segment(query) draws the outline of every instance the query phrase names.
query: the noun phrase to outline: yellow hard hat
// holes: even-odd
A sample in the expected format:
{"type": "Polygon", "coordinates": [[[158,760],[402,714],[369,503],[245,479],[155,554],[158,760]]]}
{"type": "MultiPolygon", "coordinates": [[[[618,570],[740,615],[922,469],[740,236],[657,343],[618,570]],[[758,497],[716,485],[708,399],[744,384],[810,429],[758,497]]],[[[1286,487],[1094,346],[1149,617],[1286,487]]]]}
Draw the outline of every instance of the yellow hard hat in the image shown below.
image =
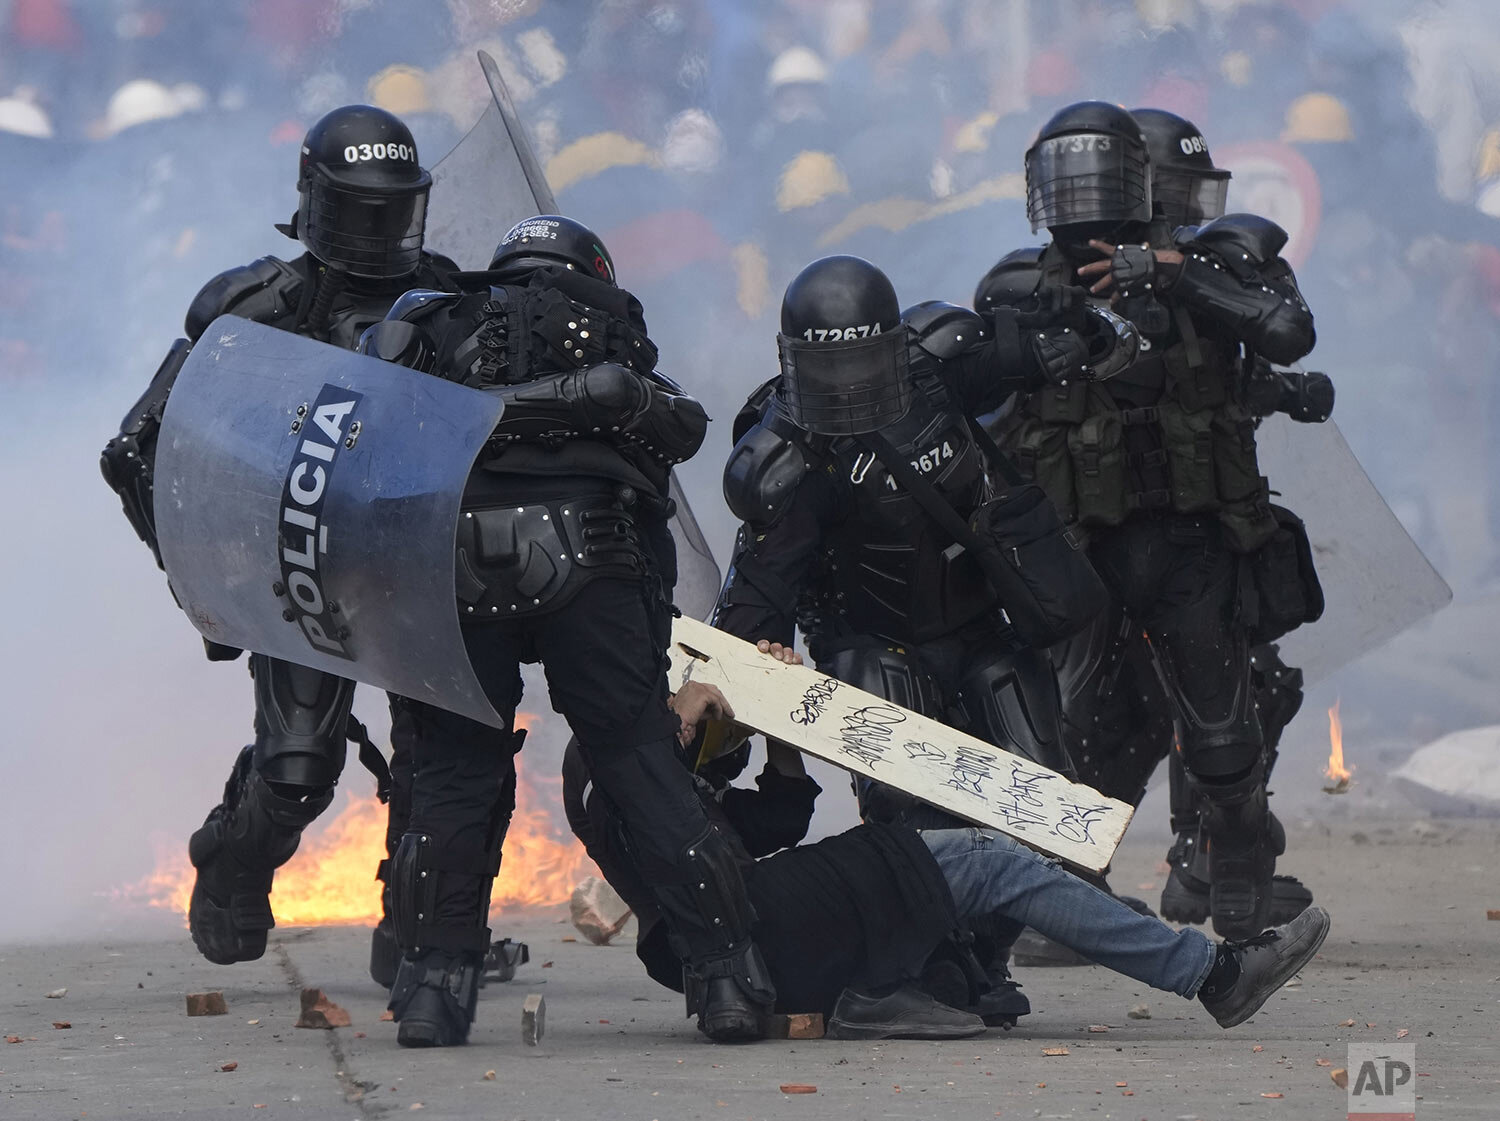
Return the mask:
{"type": "Polygon", "coordinates": [[[114,135],[125,129],[154,120],[167,119],[178,115],[183,111],[179,101],[167,87],[151,79],[135,79],[119,87],[110,98],[103,123],[103,130],[106,135],[114,135]]]}
{"type": "Polygon", "coordinates": [[[367,85],[367,96],[371,104],[399,116],[427,111],[431,107],[428,90],[426,73],[422,70],[406,64],[395,64],[387,67],[372,77],[367,85]]]}
{"type": "Polygon", "coordinates": [[[1324,92],[1311,92],[1298,97],[1288,108],[1281,140],[1285,142],[1343,142],[1353,140],[1353,131],[1348,111],[1342,102],[1332,95],[1324,92]]]}
{"type": "Polygon", "coordinates": [[[836,195],[848,194],[850,189],[847,178],[833,155],[823,151],[803,150],[784,166],[778,182],[776,200],[778,209],[783,212],[814,205],[836,195]]]}

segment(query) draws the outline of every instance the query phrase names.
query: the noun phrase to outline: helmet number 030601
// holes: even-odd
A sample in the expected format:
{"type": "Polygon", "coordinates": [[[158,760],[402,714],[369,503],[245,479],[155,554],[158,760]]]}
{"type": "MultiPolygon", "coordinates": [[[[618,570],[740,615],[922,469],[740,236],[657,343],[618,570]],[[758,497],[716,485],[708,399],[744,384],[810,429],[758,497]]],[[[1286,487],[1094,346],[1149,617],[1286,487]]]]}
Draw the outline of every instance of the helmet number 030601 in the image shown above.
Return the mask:
{"type": "Polygon", "coordinates": [[[415,159],[414,149],[409,145],[402,143],[390,143],[378,142],[346,146],[343,153],[346,162],[351,164],[364,161],[392,159],[412,163],[415,159]]]}
{"type": "Polygon", "coordinates": [[[806,341],[819,342],[832,342],[849,341],[881,334],[881,327],[879,323],[872,325],[861,325],[842,328],[809,328],[803,331],[803,336],[806,341]]]}

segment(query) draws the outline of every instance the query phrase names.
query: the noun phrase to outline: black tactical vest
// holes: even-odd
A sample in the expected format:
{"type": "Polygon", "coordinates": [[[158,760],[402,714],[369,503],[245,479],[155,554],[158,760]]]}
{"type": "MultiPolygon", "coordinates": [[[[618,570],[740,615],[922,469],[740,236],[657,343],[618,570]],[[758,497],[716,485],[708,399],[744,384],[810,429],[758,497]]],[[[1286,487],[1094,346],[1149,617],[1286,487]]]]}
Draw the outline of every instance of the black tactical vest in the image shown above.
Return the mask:
{"type": "MultiPolygon", "coordinates": [[[[1245,553],[1260,547],[1274,530],[1267,485],[1257,466],[1253,418],[1238,398],[1240,350],[1235,341],[1200,333],[1184,309],[1167,304],[1168,330],[1151,338],[1135,365],[1106,382],[1043,386],[1026,397],[1001,434],[1023,474],[1040,484],[1063,514],[1085,526],[1111,527],[1140,514],[1173,512],[1183,514],[1214,513],[1223,525],[1229,546],[1245,553]]],[[[1037,286],[1070,282],[1071,270],[1059,251],[1049,245],[1037,263],[1037,286]]]]}
{"type": "MultiPolygon", "coordinates": [[[[814,597],[819,629],[836,633],[878,634],[891,639],[924,642],[948,633],[996,607],[996,597],[978,564],[922,508],[855,437],[840,437],[831,442],[825,456],[845,498],[846,516],[827,532],[825,566],[814,597]]],[[[908,415],[882,432],[910,463],[964,518],[990,496],[985,463],[962,415],[948,403],[944,389],[923,379],[908,415]]]]}

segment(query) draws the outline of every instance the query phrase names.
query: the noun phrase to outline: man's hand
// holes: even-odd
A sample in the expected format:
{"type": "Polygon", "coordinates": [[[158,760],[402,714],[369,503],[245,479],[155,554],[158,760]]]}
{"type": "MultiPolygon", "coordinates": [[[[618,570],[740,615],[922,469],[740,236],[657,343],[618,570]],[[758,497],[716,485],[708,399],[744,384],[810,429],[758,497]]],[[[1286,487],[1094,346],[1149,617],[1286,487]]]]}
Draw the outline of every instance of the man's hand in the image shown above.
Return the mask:
{"type": "Polygon", "coordinates": [[[690,745],[697,737],[700,724],[706,720],[719,719],[728,720],[733,718],[734,710],[720,690],[712,684],[688,681],[668,701],[669,706],[681,719],[681,727],[678,733],[679,742],[684,746],[690,745]]]}
{"type": "Polygon", "coordinates": [[[1133,245],[1117,246],[1098,239],[1090,239],[1089,246],[1101,253],[1103,259],[1080,266],[1075,272],[1084,283],[1094,280],[1089,290],[1094,295],[1110,294],[1112,304],[1117,302],[1122,291],[1135,296],[1135,288],[1148,283],[1160,288],[1168,288],[1180,270],[1184,259],[1179,251],[1133,245]]]}
{"type": "Polygon", "coordinates": [[[792,648],[782,644],[762,639],[757,644],[757,648],[760,652],[769,654],[778,660],[791,665],[803,665],[804,661],[802,655],[792,648]]]}

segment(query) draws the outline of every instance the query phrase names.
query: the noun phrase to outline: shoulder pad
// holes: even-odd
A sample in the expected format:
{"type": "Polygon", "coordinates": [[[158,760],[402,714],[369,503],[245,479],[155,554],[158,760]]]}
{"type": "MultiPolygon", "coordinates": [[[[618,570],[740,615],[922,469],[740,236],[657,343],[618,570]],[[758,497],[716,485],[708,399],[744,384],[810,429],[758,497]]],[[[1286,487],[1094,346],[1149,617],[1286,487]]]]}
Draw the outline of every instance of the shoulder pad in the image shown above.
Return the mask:
{"type": "Polygon", "coordinates": [[[252,263],[222,272],[205,284],[194,299],[185,318],[185,334],[195,342],[211,322],[220,315],[233,314],[259,322],[270,323],[295,313],[306,278],[294,265],[268,255],[252,263]]]}
{"type": "Polygon", "coordinates": [[[765,406],[780,386],[782,379],[779,375],[764,382],[751,393],[737,414],[732,424],[732,439],[738,443],[761,419],[765,406]]]}
{"type": "Polygon", "coordinates": [[[410,290],[402,294],[389,309],[384,318],[388,320],[398,320],[410,322],[416,322],[426,318],[439,308],[460,298],[457,294],[449,293],[437,290],[420,288],[410,290]]]}
{"type": "Polygon", "coordinates": [[[1225,215],[1199,228],[1196,233],[1195,242],[1223,255],[1247,258],[1256,263],[1266,263],[1277,257],[1288,240],[1286,232],[1274,222],[1253,214],[1237,213],[1225,215]]]}
{"type": "Polygon", "coordinates": [[[934,300],[921,303],[907,310],[903,316],[911,333],[911,342],[932,357],[941,361],[952,359],[986,336],[984,319],[971,309],[943,301],[934,300]]]}
{"type": "Polygon", "coordinates": [[[736,517],[754,526],[768,525],[778,520],[785,512],[808,466],[806,456],[797,444],[762,424],[757,424],[735,445],[726,464],[723,481],[725,500],[736,517]]]}
{"type": "Polygon", "coordinates": [[[972,306],[979,312],[986,312],[998,306],[1015,306],[1033,295],[1041,279],[1040,261],[1045,247],[1038,246],[1017,250],[1008,254],[987,272],[976,288],[972,306]]]}

